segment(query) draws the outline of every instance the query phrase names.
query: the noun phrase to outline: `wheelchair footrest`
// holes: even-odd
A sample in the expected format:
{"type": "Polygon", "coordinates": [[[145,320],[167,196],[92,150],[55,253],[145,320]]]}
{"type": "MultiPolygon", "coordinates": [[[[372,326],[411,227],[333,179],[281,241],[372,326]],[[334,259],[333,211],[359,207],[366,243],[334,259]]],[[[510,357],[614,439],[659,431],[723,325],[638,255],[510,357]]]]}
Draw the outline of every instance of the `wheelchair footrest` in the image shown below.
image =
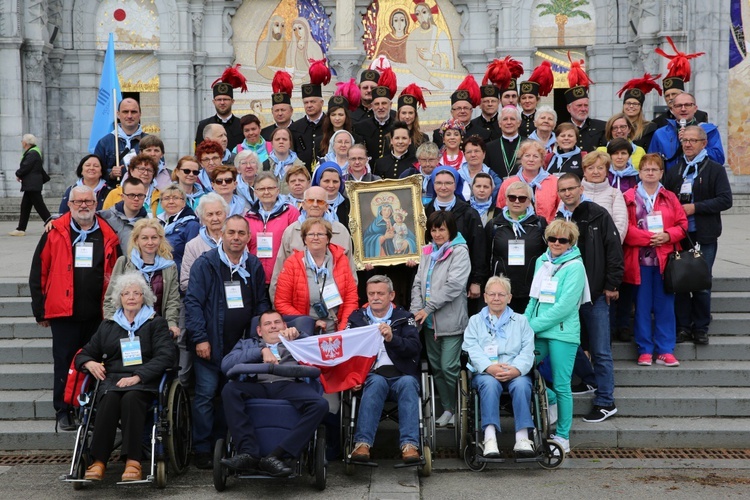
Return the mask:
{"type": "Polygon", "coordinates": [[[85,479],[79,479],[73,478],[67,475],[60,477],[60,480],[70,483],[92,484],[93,484],[93,481],[85,479]]]}
{"type": "Polygon", "coordinates": [[[482,456],[478,456],[475,460],[479,463],[505,463],[507,459],[503,458],[487,458],[482,456]]]}
{"type": "Polygon", "coordinates": [[[357,461],[353,460],[349,457],[346,457],[344,461],[345,461],[346,464],[350,465],[354,465],[370,467],[378,467],[378,464],[376,462],[368,461],[367,462],[361,461],[357,461]]]}
{"type": "Polygon", "coordinates": [[[151,483],[154,481],[154,477],[149,475],[147,479],[145,479],[134,481],[120,481],[115,484],[119,485],[130,485],[147,484],[151,483]]]}
{"type": "Polygon", "coordinates": [[[237,473],[233,476],[238,479],[292,479],[300,476],[295,471],[291,475],[283,477],[276,477],[261,473],[237,473]]]}

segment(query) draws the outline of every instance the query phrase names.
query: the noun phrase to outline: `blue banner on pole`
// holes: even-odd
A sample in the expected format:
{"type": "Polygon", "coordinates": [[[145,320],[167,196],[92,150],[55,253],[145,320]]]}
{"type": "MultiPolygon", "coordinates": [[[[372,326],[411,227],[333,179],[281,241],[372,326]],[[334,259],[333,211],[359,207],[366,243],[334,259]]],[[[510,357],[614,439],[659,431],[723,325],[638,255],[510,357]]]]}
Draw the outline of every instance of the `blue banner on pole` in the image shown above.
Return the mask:
{"type": "Polygon", "coordinates": [[[104,61],[94,116],[92,124],[88,149],[90,153],[93,153],[98,142],[104,136],[113,132],[114,128],[115,113],[113,101],[119,103],[122,99],[121,89],[116,69],[113,34],[110,33],[104,61]]]}

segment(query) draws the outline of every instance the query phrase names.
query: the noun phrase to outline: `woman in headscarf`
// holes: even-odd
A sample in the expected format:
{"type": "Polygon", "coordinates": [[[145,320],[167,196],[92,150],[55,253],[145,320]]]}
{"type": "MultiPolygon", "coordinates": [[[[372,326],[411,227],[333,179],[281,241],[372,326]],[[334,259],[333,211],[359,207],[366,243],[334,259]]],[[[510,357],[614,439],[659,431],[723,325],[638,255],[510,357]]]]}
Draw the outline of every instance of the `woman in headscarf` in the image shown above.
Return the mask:
{"type": "Polygon", "coordinates": [[[340,167],[335,162],[325,162],[315,170],[312,181],[312,186],[319,186],[325,188],[328,198],[329,212],[337,222],[338,221],[348,228],[350,207],[350,201],[345,195],[345,186],[340,167]]]}

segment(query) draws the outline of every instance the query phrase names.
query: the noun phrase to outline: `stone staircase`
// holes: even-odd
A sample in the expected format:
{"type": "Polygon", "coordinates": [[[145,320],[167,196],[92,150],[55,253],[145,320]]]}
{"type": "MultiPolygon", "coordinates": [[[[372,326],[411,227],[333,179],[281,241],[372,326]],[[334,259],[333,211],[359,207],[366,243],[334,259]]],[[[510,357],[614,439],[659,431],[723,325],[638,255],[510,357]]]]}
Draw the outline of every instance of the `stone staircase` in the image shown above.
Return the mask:
{"type": "MultiPolygon", "coordinates": [[[[608,447],[633,448],[745,448],[750,440],[750,300],[750,278],[721,278],[715,280],[713,302],[714,319],[711,329],[711,345],[678,344],[675,354],[683,365],[677,368],[636,366],[636,346],[619,342],[614,345],[617,415],[603,423],[589,424],[579,418],[590,409],[591,395],[575,396],[575,417],[571,440],[575,447],[601,448],[608,447]]],[[[55,434],[52,401],[52,359],[50,330],[39,327],[30,315],[29,291],[25,279],[5,279],[0,285],[0,452],[15,450],[67,450],[72,448],[74,433],[62,432],[55,434]]],[[[453,447],[453,430],[439,430],[438,446],[453,447]]],[[[396,439],[395,429],[384,430],[386,435],[379,438],[381,445],[396,439]]]]}

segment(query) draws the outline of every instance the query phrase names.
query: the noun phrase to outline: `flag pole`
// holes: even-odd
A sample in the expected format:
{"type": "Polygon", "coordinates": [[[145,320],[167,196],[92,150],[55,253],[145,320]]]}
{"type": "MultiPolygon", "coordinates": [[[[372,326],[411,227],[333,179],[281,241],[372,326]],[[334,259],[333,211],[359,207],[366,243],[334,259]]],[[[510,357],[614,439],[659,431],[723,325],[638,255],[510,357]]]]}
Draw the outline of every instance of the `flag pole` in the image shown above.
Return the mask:
{"type": "Polygon", "coordinates": [[[121,178],[120,162],[119,151],[119,136],[117,126],[117,108],[116,89],[112,88],[112,92],[113,100],[112,98],[113,106],[114,126],[115,146],[116,168],[119,173],[116,178],[118,185],[121,178]]]}

